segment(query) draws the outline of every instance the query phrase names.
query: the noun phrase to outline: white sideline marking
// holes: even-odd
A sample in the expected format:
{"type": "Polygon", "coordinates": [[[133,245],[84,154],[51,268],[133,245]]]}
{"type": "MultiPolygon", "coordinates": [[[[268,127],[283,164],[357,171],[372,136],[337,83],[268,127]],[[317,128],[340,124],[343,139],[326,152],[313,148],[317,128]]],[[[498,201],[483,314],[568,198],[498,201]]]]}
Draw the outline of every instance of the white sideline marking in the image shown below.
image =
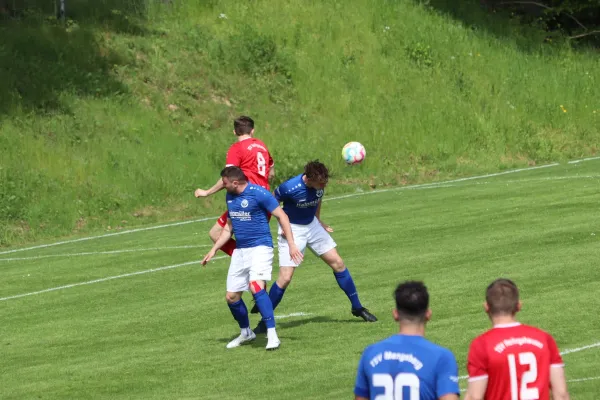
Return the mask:
{"type": "MultiPolygon", "coordinates": [[[[334,197],[325,198],[324,201],[340,199],[384,192],[399,190],[416,189],[424,187],[435,187],[453,183],[498,176],[526,171],[559,166],[561,163],[552,163],[550,164],[523,168],[488,174],[479,176],[467,177],[453,180],[437,182],[426,184],[420,184],[380,190],[375,190],[368,192],[357,193],[334,197]]],[[[0,252],[0,255],[48,247],[96,239],[118,235],[133,233],[137,232],[187,224],[206,221],[219,218],[216,216],[193,220],[155,226],[151,227],[134,229],[130,230],[76,239],[29,247],[5,251],[0,252]]],[[[582,162],[600,159],[600,157],[591,157],[582,159],[568,161],[568,164],[574,164],[582,162]]]]}
{"type": "Polygon", "coordinates": [[[76,239],[69,240],[24,248],[9,250],[0,252],[0,255],[30,250],[50,247],[59,245],[91,240],[114,236],[132,233],[163,228],[188,224],[193,223],[206,221],[211,220],[218,218],[219,217],[208,217],[195,220],[188,221],[184,221],[173,223],[149,227],[140,228],[129,230],[105,234],[97,236],[93,236],[76,239]]]}
{"type": "Polygon", "coordinates": [[[590,377],[584,378],[572,379],[566,381],[568,382],[578,382],[594,380],[600,379],[600,376],[595,376],[597,377],[590,377]]]}
{"type": "MultiPolygon", "coordinates": [[[[453,180],[436,182],[425,184],[419,184],[387,189],[375,190],[368,192],[355,193],[341,196],[324,198],[324,201],[333,200],[392,191],[414,189],[433,187],[437,187],[454,183],[477,179],[481,179],[532,170],[552,167],[560,165],[558,162],[546,165],[522,168],[495,173],[478,176],[468,177],[453,180]]],[[[218,216],[213,217],[209,217],[188,221],[184,221],[180,222],[130,230],[82,238],[23,248],[4,251],[0,252],[0,255],[49,247],[65,244],[73,243],[132,233],[181,225],[212,220],[218,218],[218,216]]],[[[581,160],[573,160],[576,161],[583,161],[581,160]]]]}
{"type": "MultiPolygon", "coordinates": [[[[0,298],[0,301],[4,301],[14,299],[30,296],[60,290],[74,287],[87,285],[133,276],[166,270],[173,269],[198,263],[199,264],[201,260],[196,260],[183,263],[140,271],[102,278],[88,281],[65,285],[33,292],[0,298]]],[[[227,256],[220,256],[219,257],[215,257],[210,261],[229,257],[227,256]]]]}
{"type": "Polygon", "coordinates": [[[591,157],[587,158],[581,159],[576,160],[568,161],[568,164],[575,164],[587,161],[596,160],[600,159],[600,157],[591,157]]]}
{"type": "Polygon", "coordinates": [[[521,172],[545,168],[554,167],[560,165],[559,163],[552,163],[552,164],[523,168],[477,176],[468,177],[445,181],[422,184],[410,185],[386,189],[376,190],[365,192],[354,193],[346,195],[325,198],[323,201],[336,200],[347,198],[394,191],[407,190],[425,188],[430,188],[443,186],[466,181],[489,178],[499,176],[521,172]]]}
{"type": "MultiPolygon", "coordinates": [[[[572,353],[584,351],[592,348],[599,347],[600,347],[600,342],[598,342],[593,344],[584,346],[578,348],[570,349],[566,349],[560,352],[561,355],[571,354],[572,353]]],[[[464,375],[466,376],[459,376],[459,379],[467,379],[469,375],[464,375]]],[[[592,379],[596,379],[598,378],[594,378],[592,379]]]]}
{"type": "Polygon", "coordinates": [[[314,315],[310,313],[298,312],[294,312],[296,313],[292,313],[284,315],[277,315],[276,314],[275,319],[282,319],[299,316],[307,316],[314,315]]]}
{"type": "Polygon", "coordinates": [[[600,347],[600,342],[599,342],[592,344],[577,348],[571,349],[567,349],[561,352],[560,354],[563,355],[583,351],[591,348],[600,347]]]}
{"type": "Polygon", "coordinates": [[[83,256],[103,254],[115,254],[133,252],[155,251],[159,251],[173,249],[184,249],[195,248],[210,247],[213,245],[206,244],[202,245],[186,245],[180,246],[158,247],[154,248],[134,249],[117,250],[107,251],[88,252],[74,253],[60,254],[44,255],[27,257],[7,258],[0,258],[0,262],[3,261],[10,261],[31,260],[55,257],[68,257],[83,256]]]}

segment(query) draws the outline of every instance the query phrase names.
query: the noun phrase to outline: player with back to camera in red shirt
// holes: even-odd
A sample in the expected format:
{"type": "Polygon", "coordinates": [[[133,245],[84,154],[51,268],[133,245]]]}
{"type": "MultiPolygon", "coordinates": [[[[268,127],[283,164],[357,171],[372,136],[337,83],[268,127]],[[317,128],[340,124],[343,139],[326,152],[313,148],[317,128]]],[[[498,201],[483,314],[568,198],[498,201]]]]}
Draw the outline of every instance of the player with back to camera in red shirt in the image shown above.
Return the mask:
{"type": "MultiPolygon", "coordinates": [[[[234,120],[234,133],[237,137],[237,142],[231,145],[227,153],[226,160],[226,166],[236,166],[240,168],[251,183],[261,186],[269,191],[269,181],[274,175],[274,162],[264,142],[254,137],[254,123],[253,119],[247,116],[241,116],[234,120]]],[[[218,239],[223,229],[227,223],[227,211],[225,211],[210,230],[209,235],[213,243],[218,239]]],[[[222,190],[224,187],[221,177],[209,190],[197,189],[194,194],[196,198],[207,197],[222,190]]],[[[231,238],[226,244],[221,247],[222,251],[231,256],[236,247],[235,239],[231,238]]]]}
{"type": "Polygon", "coordinates": [[[548,333],[540,329],[517,322],[515,315],[521,308],[518,287],[509,279],[497,279],[487,287],[485,309],[494,327],[472,341],[468,355],[467,367],[469,378],[466,400],[549,400],[551,391],[553,400],[569,400],[564,370],[564,365],[554,338],[548,333]]]}

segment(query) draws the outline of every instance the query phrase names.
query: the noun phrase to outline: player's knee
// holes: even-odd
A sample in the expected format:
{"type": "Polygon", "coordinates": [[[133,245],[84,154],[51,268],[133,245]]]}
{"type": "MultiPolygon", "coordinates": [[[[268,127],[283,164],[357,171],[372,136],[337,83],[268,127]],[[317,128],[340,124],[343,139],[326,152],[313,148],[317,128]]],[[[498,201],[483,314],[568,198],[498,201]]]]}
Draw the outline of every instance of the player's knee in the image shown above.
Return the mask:
{"type": "Polygon", "coordinates": [[[285,289],[290,283],[292,279],[294,271],[294,267],[280,267],[277,283],[280,288],[285,289]]]}
{"type": "Polygon", "coordinates": [[[292,277],[290,276],[279,276],[277,280],[277,284],[281,289],[285,289],[290,284],[292,277]]]}
{"type": "Polygon", "coordinates": [[[346,269],[345,265],[343,261],[340,257],[338,257],[330,261],[329,266],[336,272],[341,272],[346,269]]]}
{"type": "Polygon", "coordinates": [[[231,304],[235,303],[240,300],[241,297],[239,293],[229,292],[227,292],[226,295],[226,299],[227,303],[231,304]]]}

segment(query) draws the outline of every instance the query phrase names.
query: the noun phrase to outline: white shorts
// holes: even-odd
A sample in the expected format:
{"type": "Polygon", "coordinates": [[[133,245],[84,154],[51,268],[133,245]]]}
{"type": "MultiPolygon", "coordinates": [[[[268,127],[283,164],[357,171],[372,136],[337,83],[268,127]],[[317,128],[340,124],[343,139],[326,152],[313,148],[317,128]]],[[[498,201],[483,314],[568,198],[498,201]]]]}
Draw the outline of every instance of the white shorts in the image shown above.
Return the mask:
{"type": "Polygon", "coordinates": [[[271,281],[272,265],[274,255],[272,247],[264,246],[256,246],[258,247],[235,249],[232,255],[227,277],[227,292],[241,292],[249,290],[249,282],[261,280],[267,281],[271,281]]]}
{"type": "MultiPolygon", "coordinates": [[[[326,231],[315,216],[312,222],[307,225],[291,224],[292,231],[295,243],[299,250],[304,254],[305,250],[307,246],[315,255],[320,256],[333,249],[337,246],[330,234],[326,231]]],[[[278,243],[279,265],[285,267],[297,267],[296,263],[291,258],[289,254],[288,240],[284,238],[281,226],[278,227],[278,243]]]]}

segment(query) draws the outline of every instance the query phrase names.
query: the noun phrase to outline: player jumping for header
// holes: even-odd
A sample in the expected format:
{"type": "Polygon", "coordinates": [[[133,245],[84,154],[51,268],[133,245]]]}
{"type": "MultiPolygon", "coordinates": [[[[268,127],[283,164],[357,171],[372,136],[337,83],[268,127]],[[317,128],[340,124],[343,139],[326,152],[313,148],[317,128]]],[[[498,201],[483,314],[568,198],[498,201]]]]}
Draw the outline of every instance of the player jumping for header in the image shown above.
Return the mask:
{"type": "MultiPolygon", "coordinates": [[[[312,161],[306,164],[303,173],[281,184],[275,191],[275,197],[278,201],[283,203],[283,209],[289,217],[296,244],[303,253],[307,246],[328,265],[332,268],[336,280],[340,288],[345,292],[351,303],[351,311],[354,316],[360,317],[369,322],[374,322],[378,319],[366,309],[360,302],[356,287],[350,273],[336,249],[336,244],[329,232],[334,231],[328,226],[320,221],[320,212],[322,199],[329,177],[329,172],[325,165],[317,161],[312,161]]],[[[300,264],[293,261],[289,255],[289,244],[285,234],[279,226],[278,243],[278,248],[280,268],[278,278],[269,291],[269,296],[275,309],[280,302],[287,287],[291,282],[295,269],[300,264]]],[[[262,320],[255,329],[255,333],[264,333],[266,326],[262,320]]],[[[254,307],[251,313],[256,313],[258,309],[254,307]]]]}
{"type": "Polygon", "coordinates": [[[550,334],[535,327],[521,324],[515,318],[516,313],[521,310],[518,287],[509,279],[497,279],[488,286],[484,307],[494,327],[472,341],[469,351],[467,366],[469,378],[466,400],[504,400],[549,399],[551,390],[553,400],[569,400],[564,370],[564,365],[555,341],[550,334]]]}
{"type": "MultiPolygon", "coordinates": [[[[254,122],[252,118],[245,116],[241,116],[234,121],[234,132],[238,140],[229,148],[226,158],[226,166],[237,166],[243,171],[249,182],[261,186],[269,191],[269,179],[273,177],[274,173],[274,162],[265,144],[258,139],[254,138],[254,122]]],[[[227,218],[227,210],[209,231],[209,236],[214,243],[221,233],[226,224],[227,218]]],[[[218,192],[224,188],[222,179],[220,178],[209,190],[197,189],[195,192],[195,197],[206,197],[218,192]]],[[[232,238],[221,247],[222,251],[231,256],[236,247],[236,241],[232,238]]]]}
{"type": "Polygon", "coordinates": [[[233,253],[228,273],[226,300],[232,314],[238,323],[241,330],[241,335],[229,343],[226,348],[233,348],[255,339],[256,336],[249,327],[248,311],[242,297],[243,291],[250,290],[267,328],[267,350],[277,349],[281,345],[275,329],[272,303],[265,289],[265,282],[271,279],[273,252],[273,243],[268,221],[268,214],[274,215],[290,240],[288,257],[299,263],[302,259],[302,254],[295,245],[288,217],[270,192],[257,185],[250,184],[240,168],[231,166],[225,168],[221,173],[223,184],[227,191],[226,199],[228,210],[227,224],[211,249],[202,261],[203,266],[213,257],[218,249],[231,238],[233,232],[237,237],[237,246],[233,253]]]}

